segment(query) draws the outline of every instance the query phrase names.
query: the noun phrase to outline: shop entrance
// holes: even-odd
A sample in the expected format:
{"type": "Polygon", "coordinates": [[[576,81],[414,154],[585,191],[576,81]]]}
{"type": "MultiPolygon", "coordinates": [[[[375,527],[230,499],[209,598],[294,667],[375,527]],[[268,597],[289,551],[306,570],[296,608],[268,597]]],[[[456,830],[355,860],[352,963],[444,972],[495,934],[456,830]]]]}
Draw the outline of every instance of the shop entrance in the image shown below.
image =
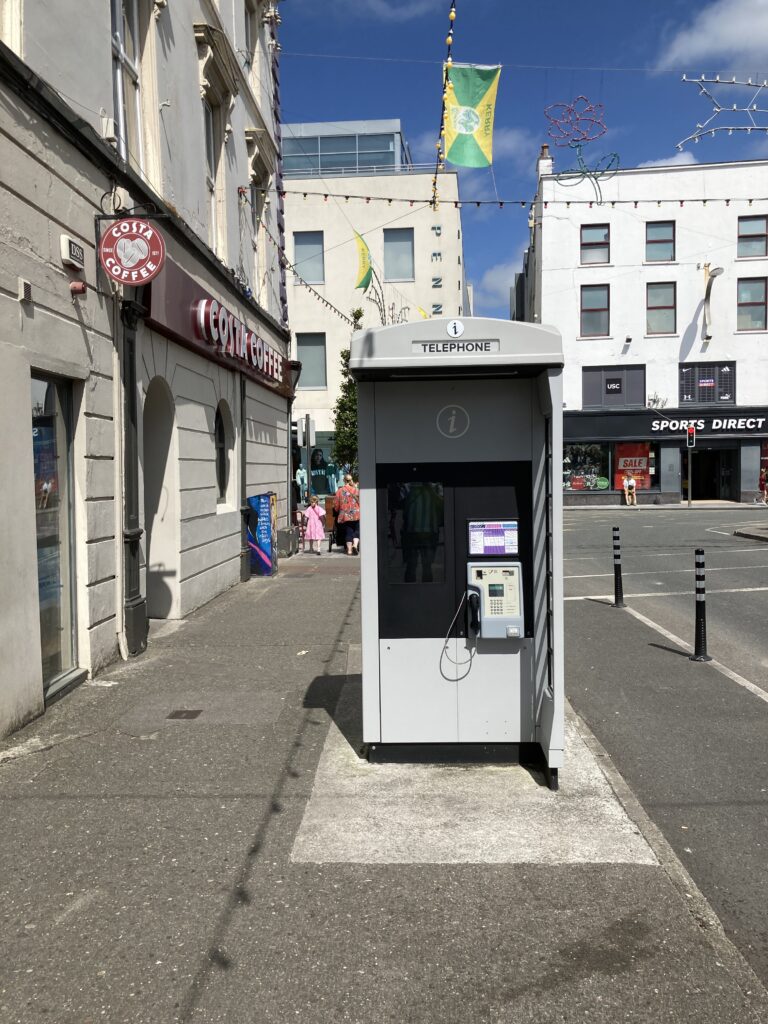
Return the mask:
{"type": "Polygon", "coordinates": [[[147,614],[149,618],[179,618],[179,526],[177,464],[175,441],[173,400],[167,384],[161,377],[155,377],[150,384],[145,397],[143,417],[144,527],[147,614]]]}
{"type": "Polygon", "coordinates": [[[693,480],[692,500],[711,500],[738,501],[738,448],[718,449],[687,449],[683,449],[683,499],[688,500],[688,470],[689,460],[692,456],[693,480]]]}

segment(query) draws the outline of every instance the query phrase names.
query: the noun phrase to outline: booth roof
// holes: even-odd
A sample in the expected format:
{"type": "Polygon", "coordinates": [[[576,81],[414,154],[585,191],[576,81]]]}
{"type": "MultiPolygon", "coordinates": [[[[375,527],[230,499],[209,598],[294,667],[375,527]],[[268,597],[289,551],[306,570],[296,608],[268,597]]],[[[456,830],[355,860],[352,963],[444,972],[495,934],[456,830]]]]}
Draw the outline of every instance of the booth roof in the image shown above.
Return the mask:
{"type": "Polygon", "coordinates": [[[363,330],[354,335],[351,342],[350,371],[356,379],[368,379],[409,376],[424,377],[439,375],[483,377],[532,376],[547,368],[562,367],[564,363],[561,335],[555,328],[536,324],[487,318],[466,317],[434,319],[363,330]]]}

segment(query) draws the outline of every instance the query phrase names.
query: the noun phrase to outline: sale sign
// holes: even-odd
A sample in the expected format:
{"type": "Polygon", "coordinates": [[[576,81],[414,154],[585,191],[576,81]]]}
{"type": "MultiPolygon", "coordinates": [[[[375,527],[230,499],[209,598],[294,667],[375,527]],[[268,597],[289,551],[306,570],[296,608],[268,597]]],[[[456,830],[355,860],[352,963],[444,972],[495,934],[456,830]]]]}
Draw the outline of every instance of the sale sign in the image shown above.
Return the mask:
{"type": "Polygon", "coordinates": [[[650,468],[650,444],[646,442],[637,442],[633,443],[617,443],[614,448],[614,489],[623,490],[623,479],[626,472],[631,471],[636,481],[636,489],[649,489],[651,485],[650,468]]]}

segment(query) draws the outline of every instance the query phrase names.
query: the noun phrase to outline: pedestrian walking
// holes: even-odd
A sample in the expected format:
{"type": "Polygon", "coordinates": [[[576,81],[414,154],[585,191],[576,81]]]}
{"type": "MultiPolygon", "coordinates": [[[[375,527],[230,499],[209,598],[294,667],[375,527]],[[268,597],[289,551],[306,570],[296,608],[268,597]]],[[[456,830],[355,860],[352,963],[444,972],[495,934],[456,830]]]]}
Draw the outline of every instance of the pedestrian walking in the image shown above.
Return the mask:
{"type": "Polygon", "coordinates": [[[622,482],[626,506],[633,506],[637,507],[636,492],[637,483],[631,470],[625,470],[622,482]]]}
{"type": "Polygon", "coordinates": [[[759,474],[758,487],[760,495],[758,500],[764,504],[767,504],[766,483],[766,467],[761,467],[759,474]]]}
{"type": "Polygon", "coordinates": [[[309,551],[318,554],[322,553],[320,543],[325,538],[325,510],[320,507],[317,495],[313,494],[310,498],[310,504],[305,508],[303,515],[306,522],[305,531],[305,539],[309,541],[309,551]]]}
{"type": "Polygon", "coordinates": [[[345,527],[345,543],[347,555],[359,555],[359,521],[360,517],[359,496],[359,491],[351,474],[344,475],[344,483],[336,492],[334,500],[334,509],[338,514],[338,521],[345,527]]]}

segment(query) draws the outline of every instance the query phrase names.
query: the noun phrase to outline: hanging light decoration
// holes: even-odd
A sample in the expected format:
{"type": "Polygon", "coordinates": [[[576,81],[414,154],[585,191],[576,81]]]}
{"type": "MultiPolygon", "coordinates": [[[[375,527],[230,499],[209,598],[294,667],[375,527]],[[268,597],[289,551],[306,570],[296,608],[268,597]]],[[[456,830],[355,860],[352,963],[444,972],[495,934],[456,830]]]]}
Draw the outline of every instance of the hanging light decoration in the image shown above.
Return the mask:
{"type": "Polygon", "coordinates": [[[450,72],[453,65],[452,52],[454,37],[454,27],[456,16],[456,0],[451,0],[448,17],[449,23],[447,35],[445,40],[447,51],[444,66],[443,88],[442,92],[439,139],[436,145],[437,153],[435,171],[432,184],[432,193],[430,204],[435,211],[438,207],[439,200],[438,183],[438,173],[445,168],[445,157],[444,144],[446,133],[445,124],[446,104],[453,86],[450,80],[450,72]]]}

